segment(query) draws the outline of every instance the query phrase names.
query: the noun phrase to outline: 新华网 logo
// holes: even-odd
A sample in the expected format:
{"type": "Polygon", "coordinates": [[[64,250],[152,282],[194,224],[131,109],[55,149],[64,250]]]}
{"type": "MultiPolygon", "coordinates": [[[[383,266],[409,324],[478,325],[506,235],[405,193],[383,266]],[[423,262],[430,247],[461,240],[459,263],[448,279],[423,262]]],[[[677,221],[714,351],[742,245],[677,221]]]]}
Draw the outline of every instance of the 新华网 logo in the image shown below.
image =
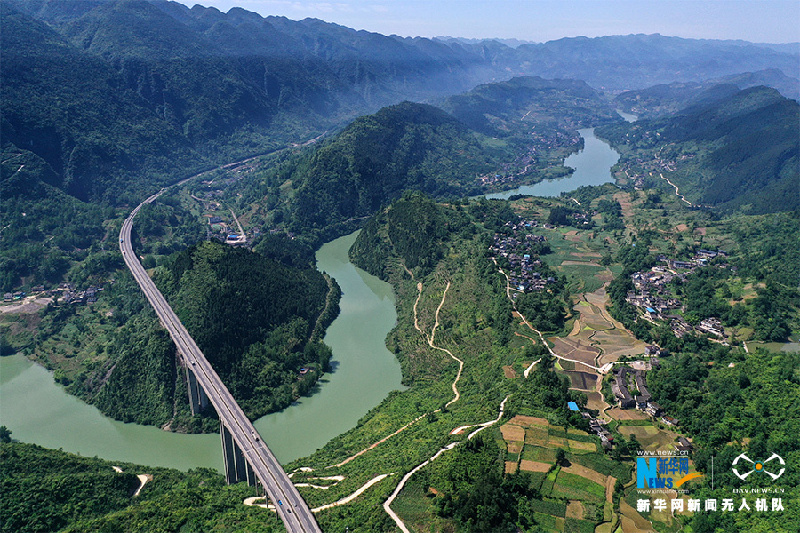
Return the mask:
{"type": "MultiPolygon", "coordinates": [[[[774,453],[769,458],[764,461],[754,461],[742,453],[734,459],[732,469],[733,472],[739,479],[744,480],[754,473],[761,473],[769,475],[773,481],[781,477],[785,471],[785,462],[783,458],[774,453]],[[768,466],[767,463],[777,459],[781,469],[776,473],[767,470],[768,466]],[[743,464],[742,467],[743,472],[740,472],[738,465],[741,460],[743,464]],[[749,469],[744,470],[745,461],[750,464],[749,469]]],[[[768,468],[773,468],[770,464],[768,468]]]]}
{"type": "Polygon", "coordinates": [[[677,489],[686,482],[703,476],[698,473],[689,473],[689,457],[668,456],[670,457],[637,457],[636,469],[638,489],[677,489]]]}

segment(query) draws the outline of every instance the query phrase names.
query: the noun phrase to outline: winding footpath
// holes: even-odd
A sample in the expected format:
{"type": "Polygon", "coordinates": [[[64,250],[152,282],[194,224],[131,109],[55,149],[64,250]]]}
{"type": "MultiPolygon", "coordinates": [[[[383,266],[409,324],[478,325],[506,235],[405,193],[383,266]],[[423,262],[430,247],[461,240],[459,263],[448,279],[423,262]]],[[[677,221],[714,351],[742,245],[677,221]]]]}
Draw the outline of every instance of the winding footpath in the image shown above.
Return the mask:
{"type": "MultiPolygon", "coordinates": [[[[450,357],[459,363],[459,369],[456,377],[452,385],[452,390],[454,394],[454,398],[445,405],[446,408],[455,403],[460,399],[460,394],[457,388],[457,384],[461,377],[464,364],[462,360],[458,358],[449,350],[445,348],[437,346],[434,343],[436,330],[439,325],[439,316],[441,309],[444,304],[447,292],[451,285],[451,281],[448,281],[441,301],[435,312],[435,323],[428,341],[430,347],[447,353],[450,357]]],[[[415,326],[416,324],[416,317],[415,319],[415,326]]]]}
{"type": "MultiPolygon", "coordinates": [[[[553,351],[552,349],[545,340],[541,332],[530,324],[524,315],[517,310],[516,305],[510,293],[511,290],[510,279],[507,273],[501,268],[497,264],[496,260],[493,257],[492,260],[497,267],[499,272],[505,276],[507,281],[506,293],[513,306],[514,310],[528,328],[537,333],[542,343],[547,349],[550,354],[558,359],[574,363],[583,365],[599,373],[605,373],[603,369],[596,367],[585,362],[571,359],[562,356],[553,351]]],[[[538,360],[525,369],[524,373],[524,377],[527,378],[538,360]]]]}
{"type": "MultiPolygon", "coordinates": [[[[456,441],[450,443],[436,452],[433,456],[418,465],[403,477],[387,500],[384,502],[383,507],[387,514],[392,518],[399,529],[405,533],[411,533],[405,525],[404,521],[391,509],[391,505],[402,490],[409,479],[417,472],[435,460],[444,453],[455,448],[464,441],[456,441]]],[[[467,440],[470,440],[480,432],[501,420],[508,397],[501,402],[497,418],[481,424],[479,428],[468,435],[467,440]]]]}

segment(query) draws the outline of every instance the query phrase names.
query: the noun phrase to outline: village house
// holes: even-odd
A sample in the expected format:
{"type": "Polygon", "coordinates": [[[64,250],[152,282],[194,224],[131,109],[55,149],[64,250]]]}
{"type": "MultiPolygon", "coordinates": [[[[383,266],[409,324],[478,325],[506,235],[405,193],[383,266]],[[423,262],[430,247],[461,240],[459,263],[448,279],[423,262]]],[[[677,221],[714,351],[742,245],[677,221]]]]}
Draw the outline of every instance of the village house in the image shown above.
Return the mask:
{"type": "Polygon", "coordinates": [[[701,321],[696,329],[702,332],[717,336],[717,337],[724,338],[725,334],[724,329],[721,322],[718,318],[714,317],[710,317],[701,321]]]}
{"type": "Polygon", "coordinates": [[[630,395],[627,384],[627,376],[630,369],[626,366],[621,366],[614,370],[614,383],[612,383],[612,391],[619,402],[620,408],[625,409],[635,406],[634,398],[630,395]]]}

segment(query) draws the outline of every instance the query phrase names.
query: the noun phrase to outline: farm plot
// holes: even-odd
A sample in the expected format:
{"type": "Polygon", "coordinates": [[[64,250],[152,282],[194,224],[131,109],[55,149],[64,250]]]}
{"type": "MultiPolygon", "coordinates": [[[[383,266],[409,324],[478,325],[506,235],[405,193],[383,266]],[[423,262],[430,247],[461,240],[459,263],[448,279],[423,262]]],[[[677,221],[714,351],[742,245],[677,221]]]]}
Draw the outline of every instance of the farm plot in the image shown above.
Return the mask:
{"type": "Polygon", "coordinates": [[[641,411],[633,409],[624,409],[614,408],[607,411],[606,412],[609,416],[616,420],[622,421],[627,420],[648,420],[649,418],[646,414],[641,411]]]}
{"type": "Polygon", "coordinates": [[[618,430],[623,435],[630,439],[630,435],[635,435],[644,450],[655,450],[670,449],[678,435],[672,431],[662,430],[652,425],[645,425],[643,426],[619,426],[618,430]]]}
{"type": "Polygon", "coordinates": [[[605,499],[605,478],[602,485],[581,476],[574,474],[567,473],[562,469],[558,474],[552,490],[552,496],[557,498],[578,499],[601,504],[605,499]]]}
{"type": "Polygon", "coordinates": [[[572,388],[579,389],[583,391],[594,391],[598,375],[593,373],[577,371],[567,371],[566,373],[570,380],[572,388]]]}
{"type": "Polygon", "coordinates": [[[609,406],[603,399],[602,395],[598,392],[587,392],[587,409],[601,411],[609,406]]]}

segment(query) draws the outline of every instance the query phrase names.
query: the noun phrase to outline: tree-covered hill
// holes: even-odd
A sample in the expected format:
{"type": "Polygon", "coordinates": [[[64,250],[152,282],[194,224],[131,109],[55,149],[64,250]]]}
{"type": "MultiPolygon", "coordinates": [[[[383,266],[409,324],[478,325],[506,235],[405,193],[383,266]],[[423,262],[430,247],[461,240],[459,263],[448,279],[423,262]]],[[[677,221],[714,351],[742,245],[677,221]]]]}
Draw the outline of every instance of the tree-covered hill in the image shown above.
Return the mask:
{"type": "Polygon", "coordinates": [[[331,351],[321,343],[321,333],[335,316],[338,302],[334,285],[329,286],[322,274],[310,267],[295,268],[284,265],[256,253],[211,242],[205,242],[176,254],[165,268],[157,270],[156,280],[185,326],[249,417],[254,418],[285,407],[299,395],[307,393],[327,367],[331,351]],[[308,372],[300,373],[300,368],[306,368],[308,372]]]}
{"type": "Polygon", "coordinates": [[[721,211],[741,210],[753,214],[794,210],[800,206],[800,139],[797,134],[800,121],[800,103],[783,97],[775,90],[761,86],[735,92],[731,95],[699,102],[668,118],[640,121],[636,123],[603,127],[598,131],[639,161],[654,159],[653,168],[673,181],[694,202],[713,206],[721,211]]]}
{"type": "Polygon", "coordinates": [[[21,533],[36,533],[105,531],[126,532],[157,531],[169,532],[225,530],[272,532],[283,531],[283,527],[276,515],[260,508],[241,505],[243,500],[255,492],[244,484],[226,486],[222,475],[209,469],[192,470],[188,473],[170,469],[83,457],[30,444],[12,442],[0,444],[0,493],[4,501],[0,509],[0,530],[21,533]],[[141,483],[136,475],[147,475],[149,480],[134,497],[141,483]]]}
{"type": "MultiPolygon", "coordinates": [[[[475,130],[488,135],[505,137],[520,133],[520,126],[526,120],[545,130],[572,130],[582,127],[596,126],[601,123],[620,120],[609,103],[599,93],[581,80],[547,80],[537,77],[517,77],[505,82],[481,85],[466,93],[446,98],[441,107],[475,130]]],[[[529,123],[523,133],[528,133],[529,123]]]]}
{"type": "Polygon", "coordinates": [[[476,176],[497,168],[498,162],[509,155],[503,147],[477,134],[446,113],[432,106],[406,102],[380,110],[377,114],[358,118],[333,140],[317,149],[312,155],[294,160],[286,170],[279,170],[280,181],[290,180],[296,193],[292,201],[292,224],[299,229],[317,229],[348,219],[369,216],[401,195],[404,190],[413,189],[440,196],[473,194],[477,191],[476,176]]]}

